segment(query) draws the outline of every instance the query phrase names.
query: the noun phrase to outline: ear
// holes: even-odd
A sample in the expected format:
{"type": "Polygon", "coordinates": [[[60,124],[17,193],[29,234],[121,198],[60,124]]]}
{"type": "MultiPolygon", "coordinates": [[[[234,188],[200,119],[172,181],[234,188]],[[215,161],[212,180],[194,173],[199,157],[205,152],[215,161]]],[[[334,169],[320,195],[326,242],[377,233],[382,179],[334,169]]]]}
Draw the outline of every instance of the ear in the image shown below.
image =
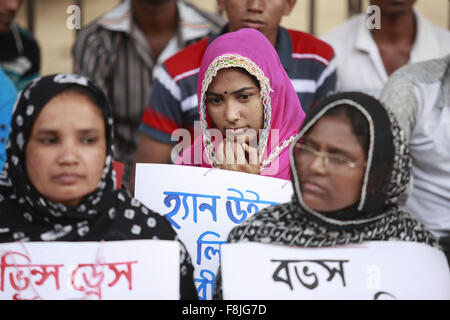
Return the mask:
{"type": "MultiPolygon", "coordinates": [[[[297,0],[285,0],[285,5],[283,13],[284,16],[288,16],[291,12],[293,9],[295,5],[297,0]]],[[[220,1],[224,1],[222,0],[217,0],[220,1]]]]}
{"type": "Polygon", "coordinates": [[[218,8],[220,11],[224,11],[225,9],[225,0],[217,0],[218,8]]]}

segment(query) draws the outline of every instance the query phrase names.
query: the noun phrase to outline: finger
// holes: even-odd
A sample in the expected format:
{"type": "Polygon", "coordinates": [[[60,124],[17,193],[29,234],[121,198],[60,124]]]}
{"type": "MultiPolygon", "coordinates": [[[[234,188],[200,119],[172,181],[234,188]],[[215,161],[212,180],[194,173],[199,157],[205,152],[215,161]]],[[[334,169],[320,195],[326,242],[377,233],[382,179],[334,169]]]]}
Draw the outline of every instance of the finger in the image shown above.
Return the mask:
{"type": "Polygon", "coordinates": [[[246,144],[242,144],[243,149],[246,153],[246,156],[250,165],[254,165],[258,164],[258,152],[257,148],[250,147],[250,146],[246,144]]]}
{"type": "Polygon", "coordinates": [[[235,164],[236,162],[235,156],[234,153],[234,142],[227,141],[225,144],[225,162],[223,163],[230,164],[235,164]]]}

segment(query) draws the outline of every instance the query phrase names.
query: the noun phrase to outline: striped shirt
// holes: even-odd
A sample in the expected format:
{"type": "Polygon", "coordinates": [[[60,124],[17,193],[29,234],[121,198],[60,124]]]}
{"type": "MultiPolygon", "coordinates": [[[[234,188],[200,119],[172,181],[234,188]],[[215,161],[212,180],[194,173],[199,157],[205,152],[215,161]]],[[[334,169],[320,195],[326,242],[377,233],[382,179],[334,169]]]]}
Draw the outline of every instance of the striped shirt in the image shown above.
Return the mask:
{"type": "MultiPolygon", "coordinates": [[[[171,141],[171,133],[178,128],[185,128],[191,131],[191,137],[194,137],[194,121],[198,121],[197,82],[199,69],[203,55],[209,42],[227,31],[226,25],[221,32],[211,39],[205,39],[184,49],[166,61],[161,72],[157,75],[150,97],[149,104],[145,111],[139,128],[142,133],[152,138],[167,144],[175,144],[177,141],[171,141]]],[[[313,104],[335,90],[336,80],[336,70],[334,50],[330,45],[307,33],[298,31],[288,30],[280,27],[278,35],[276,48],[282,64],[286,71],[299,97],[302,107],[306,113],[313,104]]]]}
{"type": "Polygon", "coordinates": [[[139,28],[133,18],[130,0],[126,0],[111,11],[83,28],[74,45],[72,52],[74,60],[73,68],[75,73],[87,76],[101,86],[107,95],[112,105],[114,119],[115,151],[115,159],[125,163],[125,169],[124,180],[128,179],[137,144],[139,124],[153,84],[154,79],[159,72],[163,61],[184,47],[218,31],[225,22],[221,17],[205,12],[181,0],[177,2],[179,22],[178,32],[169,42],[156,61],[152,58],[151,51],[145,36],[139,28]]]}

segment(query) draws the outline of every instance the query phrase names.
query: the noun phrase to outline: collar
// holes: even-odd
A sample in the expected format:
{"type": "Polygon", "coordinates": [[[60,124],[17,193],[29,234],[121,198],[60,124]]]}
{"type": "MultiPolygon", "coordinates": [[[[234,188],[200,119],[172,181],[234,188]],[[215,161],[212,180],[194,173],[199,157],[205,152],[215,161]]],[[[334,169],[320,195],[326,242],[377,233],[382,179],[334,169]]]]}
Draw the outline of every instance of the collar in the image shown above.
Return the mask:
{"type": "MultiPolygon", "coordinates": [[[[409,63],[413,63],[419,61],[435,59],[439,57],[440,48],[438,40],[433,29],[433,25],[416,9],[413,9],[416,21],[417,29],[416,37],[411,51],[409,63]]],[[[369,30],[366,26],[366,14],[361,14],[359,18],[360,19],[359,28],[357,32],[356,45],[356,49],[369,53],[378,52],[378,49],[369,30]]]]}

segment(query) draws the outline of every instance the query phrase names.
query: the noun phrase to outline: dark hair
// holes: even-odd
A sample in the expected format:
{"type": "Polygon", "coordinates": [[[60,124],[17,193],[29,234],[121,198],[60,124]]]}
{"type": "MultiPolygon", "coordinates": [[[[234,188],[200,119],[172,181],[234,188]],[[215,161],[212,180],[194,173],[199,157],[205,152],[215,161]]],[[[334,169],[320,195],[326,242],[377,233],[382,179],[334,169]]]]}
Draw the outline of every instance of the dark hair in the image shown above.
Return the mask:
{"type": "Polygon", "coordinates": [[[360,111],[353,107],[347,104],[343,104],[330,109],[323,115],[325,116],[346,117],[350,122],[352,127],[352,131],[357,138],[362,148],[365,152],[367,156],[369,145],[370,136],[369,129],[369,124],[367,119],[360,111]]]}

